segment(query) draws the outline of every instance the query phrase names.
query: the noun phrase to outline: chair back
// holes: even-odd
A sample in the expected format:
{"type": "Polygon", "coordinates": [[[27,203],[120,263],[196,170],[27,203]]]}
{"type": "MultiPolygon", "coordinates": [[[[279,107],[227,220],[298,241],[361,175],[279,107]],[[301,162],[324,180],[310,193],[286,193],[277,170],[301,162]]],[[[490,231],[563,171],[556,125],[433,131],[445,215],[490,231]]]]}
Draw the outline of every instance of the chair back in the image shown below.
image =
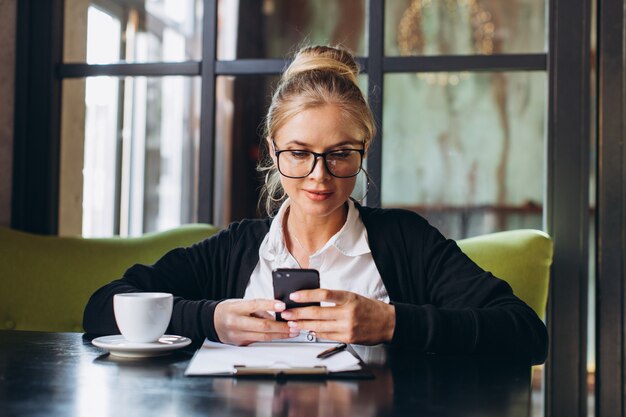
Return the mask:
{"type": "Polygon", "coordinates": [[[171,249],[190,245],[214,234],[218,228],[203,224],[193,224],[162,232],[151,233],[137,238],[94,238],[42,236],[4,228],[0,228],[0,329],[52,331],[82,331],[82,317],[84,308],[89,298],[99,287],[122,276],[126,269],[137,263],[152,264],[171,249]]]}
{"type": "Polygon", "coordinates": [[[515,295],[527,303],[537,314],[540,318],[544,319],[548,295],[550,271],[553,254],[553,243],[549,235],[541,231],[529,229],[523,229],[489,234],[457,241],[460,248],[477,264],[497,277],[507,281],[511,286],[515,295]]]}

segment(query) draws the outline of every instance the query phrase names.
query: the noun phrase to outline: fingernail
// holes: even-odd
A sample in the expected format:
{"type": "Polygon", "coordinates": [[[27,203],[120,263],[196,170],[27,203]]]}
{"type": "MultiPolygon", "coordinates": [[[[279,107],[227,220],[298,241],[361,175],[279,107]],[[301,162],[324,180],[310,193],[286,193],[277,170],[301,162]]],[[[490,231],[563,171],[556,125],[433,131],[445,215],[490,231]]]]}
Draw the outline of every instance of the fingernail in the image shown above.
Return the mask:
{"type": "Polygon", "coordinates": [[[293,316],[291,312],[284,312],[281,314],[281,318],[282,317],[286,319],[290,319],[294,317],[293,316]]]}
{"type": "Polygon", "coordinates": [[[300,298],[300,294],[296,293],[291,293],[290,295],[290,299],[294,301],[298,301],[300,298]]]}
{"type": "Polygon", "coordinates": [[[286,307],[284,303],[275,303],[274,307],[275,309],[281,311],[285,309],[286,307]]]}
{"type": "Polygon", "coordinates": [[[290,331],[296,329],[298,328],[296,327],[298,327],[296,322],[294,321],[289,321],[288,324],[289,328],[290,326],[290,331]]]}
{"type": "Polygon", "coordinates": [[[290,332],[289,335],[290,338],[298,337],[300,334],[300,332],[290,332]]]}

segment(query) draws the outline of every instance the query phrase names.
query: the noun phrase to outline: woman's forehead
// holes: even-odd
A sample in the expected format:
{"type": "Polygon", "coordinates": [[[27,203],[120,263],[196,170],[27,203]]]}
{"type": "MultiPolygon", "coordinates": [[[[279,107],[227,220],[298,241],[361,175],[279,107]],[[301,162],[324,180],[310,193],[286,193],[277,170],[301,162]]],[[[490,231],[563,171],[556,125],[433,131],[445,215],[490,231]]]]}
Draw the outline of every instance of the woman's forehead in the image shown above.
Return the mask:
{"type": "Polygon", "coordinates": [[[282,142],[287,141],[297,141],[305,144],[318,143],[322,140],[329,140],[333,142],[345,141],[358,143],[363,141],[363,133],[358,123],[352,120],[348,117],[337,106],[331,105],[325,105],[319,107],[311,108],[301,111],[288,119],[275,133],[274,139],[282,142]]]}

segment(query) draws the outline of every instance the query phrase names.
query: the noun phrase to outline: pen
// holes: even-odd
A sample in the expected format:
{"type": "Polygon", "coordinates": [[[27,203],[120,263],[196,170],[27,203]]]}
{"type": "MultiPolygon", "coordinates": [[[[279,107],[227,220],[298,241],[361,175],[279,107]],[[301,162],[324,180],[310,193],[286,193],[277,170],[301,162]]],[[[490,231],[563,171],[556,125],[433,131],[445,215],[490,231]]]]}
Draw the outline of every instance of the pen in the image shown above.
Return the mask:
{"type": "Polygon", "coordinates": [[[324,359],[329,357],[346,349],[347,348],[347,344],[345,343],[341,343],[328,349],[324,351],[317,355],[317,358],[324,359]]]}

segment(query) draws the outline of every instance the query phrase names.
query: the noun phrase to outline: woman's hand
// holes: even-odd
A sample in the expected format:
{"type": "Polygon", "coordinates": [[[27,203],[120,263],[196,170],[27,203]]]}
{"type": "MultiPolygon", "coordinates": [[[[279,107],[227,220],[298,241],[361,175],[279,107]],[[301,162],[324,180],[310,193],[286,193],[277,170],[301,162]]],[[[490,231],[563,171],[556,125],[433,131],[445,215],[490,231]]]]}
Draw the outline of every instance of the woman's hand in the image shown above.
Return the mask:
{"type": "Polygon", "coordinates": [[[351,292],[345,291],[321,289],[305,290],[292,293],[290,297],[293,301],[302,302],[330,302],[336,305],[331,307],[305,307],[292,309],[281,313],[282,318],[286,319],[293,334],[303,329],[315,332],[318,338],[329,339],[349,343],[369,345],[391,342],[395,327],[395,306],[379,301],[367,298],[351,292]]]}
{"type": "Polygon", "coordinates": [[[236,345],[247,345],[254,342],[290,337],[290,330],[286,322],[276,321],[268,311],[281,312],[285,310],[285,305],[282,301],[258,299],[251,300],[235,299],[221,301],[216,307],[214,314],[214,325],[218,336],[221,342],[236,345]]]}

